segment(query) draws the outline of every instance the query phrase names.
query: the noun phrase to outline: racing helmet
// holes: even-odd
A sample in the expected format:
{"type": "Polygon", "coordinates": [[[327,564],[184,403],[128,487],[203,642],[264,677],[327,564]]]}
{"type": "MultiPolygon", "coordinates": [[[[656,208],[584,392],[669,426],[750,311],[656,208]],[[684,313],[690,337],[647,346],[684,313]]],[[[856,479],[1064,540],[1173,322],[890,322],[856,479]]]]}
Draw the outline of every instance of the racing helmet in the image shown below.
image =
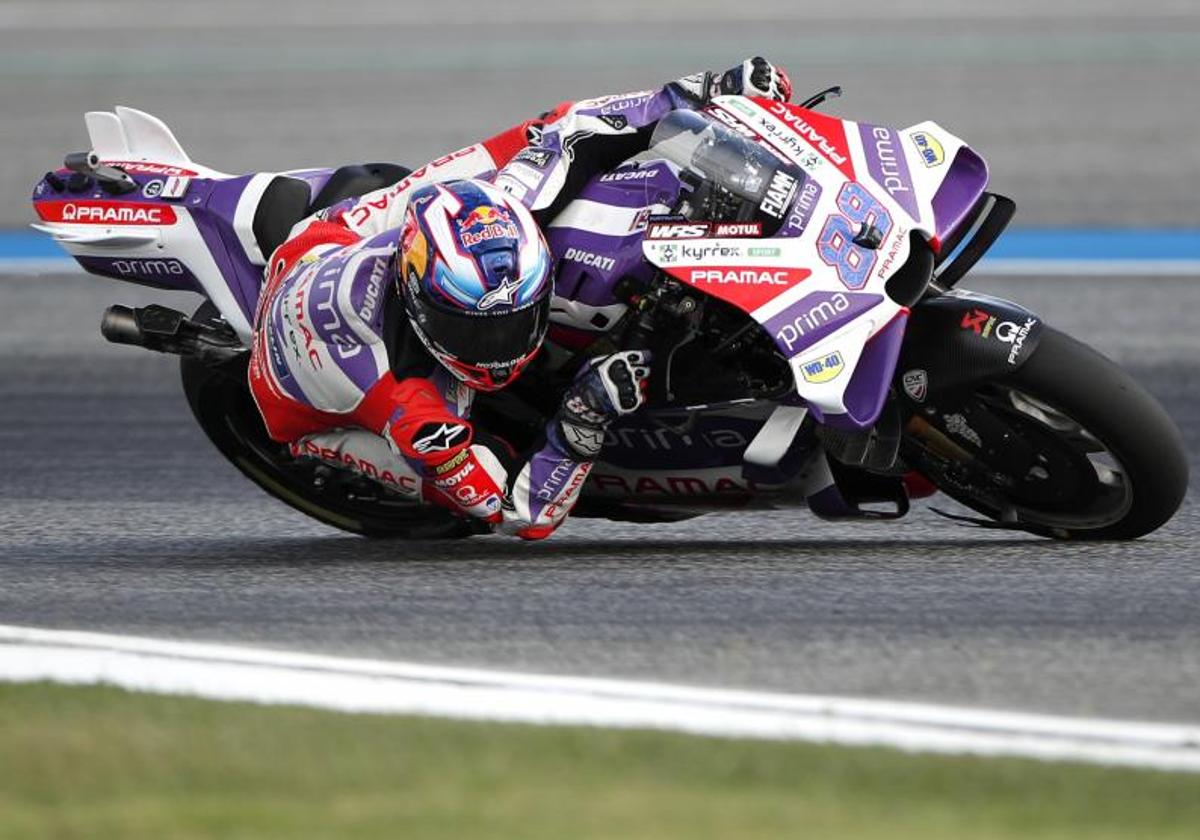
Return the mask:
{"type": "Polygon", "coordinates": [[[485,181],[459,180],[424,186],[411,195],[403,224],[397,264],[401,297],[409,321],[417,337],[440,364],[465,383],[478,390],[497,390],[512,382],[539,351],[548,327],[552,284],[550,255],[541,231],[528,210],[521,203],[485,181]]]}

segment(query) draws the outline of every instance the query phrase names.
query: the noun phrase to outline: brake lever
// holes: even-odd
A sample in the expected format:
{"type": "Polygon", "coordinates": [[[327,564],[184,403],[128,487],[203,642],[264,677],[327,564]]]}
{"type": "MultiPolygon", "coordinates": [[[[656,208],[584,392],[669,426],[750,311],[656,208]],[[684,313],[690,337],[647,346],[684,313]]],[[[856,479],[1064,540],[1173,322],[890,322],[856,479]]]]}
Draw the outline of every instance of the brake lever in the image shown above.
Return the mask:
{"type": "Polygon", "coordinates": [[[805,109],[815,109],[829,98],[839,98],[842,94],[842,89],[840,85],[834,85],[823,90],[811,96],[802,103],[798,106],[805,109]]]}

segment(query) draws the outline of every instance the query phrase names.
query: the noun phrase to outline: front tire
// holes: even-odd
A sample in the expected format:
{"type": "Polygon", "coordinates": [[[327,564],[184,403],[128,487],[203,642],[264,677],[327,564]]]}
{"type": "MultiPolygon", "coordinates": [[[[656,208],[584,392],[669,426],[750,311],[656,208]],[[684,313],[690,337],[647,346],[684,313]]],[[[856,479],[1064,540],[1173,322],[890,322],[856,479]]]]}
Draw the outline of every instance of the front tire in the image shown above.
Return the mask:
{"type": "Polygon", "coordinates": [[[1176,513],[1188,488],[1188,457],[1179,431],[1160,404],[1127,373],[1092,348],[1047,326],[1037,347],[1026,363],[1009,375],[979,384],[954,398],[931,398],[926,406],[912,405],[902,450],[903,459],[957,501],[1009,526],[1056,538],[1096,540],[1135,539],[1158,529],[1176,513]]]}

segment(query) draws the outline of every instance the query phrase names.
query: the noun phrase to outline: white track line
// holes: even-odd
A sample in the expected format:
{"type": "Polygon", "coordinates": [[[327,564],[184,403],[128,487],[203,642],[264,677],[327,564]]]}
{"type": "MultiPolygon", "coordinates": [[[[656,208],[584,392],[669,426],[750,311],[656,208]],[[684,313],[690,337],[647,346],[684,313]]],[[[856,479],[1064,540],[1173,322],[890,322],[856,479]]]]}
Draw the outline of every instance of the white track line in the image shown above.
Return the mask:
{"type": "Polygon", "coordinates": [[[305,705],[351,712],[399,713],[546,724],[567,724],[670,730],[713,736],[809,741],[893,747],[908,751],[1010,756],[1200,772],[1200,727],[1064,717],[879,700],[712,689],[618,680],[547,676],[306,654],[251,648],[0,625],[0,681],[52,680],[72,684],[111,684],[130,689],[229,700],[305,705]]]}

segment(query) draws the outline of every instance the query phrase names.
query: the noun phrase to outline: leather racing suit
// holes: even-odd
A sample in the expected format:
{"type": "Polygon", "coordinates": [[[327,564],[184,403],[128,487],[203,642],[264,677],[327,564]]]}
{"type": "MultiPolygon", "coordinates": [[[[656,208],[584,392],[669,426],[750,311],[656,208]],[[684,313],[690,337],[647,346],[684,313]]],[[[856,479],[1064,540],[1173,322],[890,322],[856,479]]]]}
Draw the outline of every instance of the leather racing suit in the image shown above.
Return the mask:
{"type": "Polygon", "coordinates": [[[294,456],[316,458],[356,470],[400,494],[482,520],[506,532],[532,539],[546,537],[564,521],[579,496],[610,419],[637,408],[626,387],[640,385],[647,373],[642,354],[618,354],[582,372],[558,416],[547,425],[544,441],[520,463],[502,440],[480,440],[468,418],[475,392],[435,362],[409,329],[394,284],[397,241],[409,194],[428,183],[464,178],[486,178],[524,203],[545,228],[591,177],[646,149],[655,123],[673,109],[702,107],[715,94],[748,92],[787,100],[791,85],[783,71],[756,57],[723,75],[695,74],[652,90],[563,103],[543,115],[433,161],[389,187],[332,205],[294,226],[290,239],[271,254],[257,314],[249,375],[251,389],[272,439],[289,445],[294,456]],[[626,366],[619,384],[597,377],[619,360],[626,366]]]}

